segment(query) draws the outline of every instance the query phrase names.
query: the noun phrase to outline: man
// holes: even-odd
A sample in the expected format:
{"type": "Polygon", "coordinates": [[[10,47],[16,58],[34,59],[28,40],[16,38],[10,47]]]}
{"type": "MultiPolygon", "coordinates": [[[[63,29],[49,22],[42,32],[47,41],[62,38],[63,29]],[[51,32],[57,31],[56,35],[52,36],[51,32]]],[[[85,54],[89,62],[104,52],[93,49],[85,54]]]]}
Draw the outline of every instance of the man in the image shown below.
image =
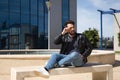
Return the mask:
{"type": "Polygon", "coordinates": [[[45,77],[49,76],[49,70],[54,68],[57,67],[76,66],[74,67],[82,66],[87,62],[87,58],[90,54],[92,50],[92,47],[90,41],[82,34],[76,33],[75,30],[74,21],[70,20],[66,22],[64,26],[65,26],[63,30],[60,35],[56,37],[54,43],[58,45],[59,44],[61,44],[61,49],[59,54],[57,53],[53,53],[44,68],[37,69],[36,71],[40,72],[45,77]]]}

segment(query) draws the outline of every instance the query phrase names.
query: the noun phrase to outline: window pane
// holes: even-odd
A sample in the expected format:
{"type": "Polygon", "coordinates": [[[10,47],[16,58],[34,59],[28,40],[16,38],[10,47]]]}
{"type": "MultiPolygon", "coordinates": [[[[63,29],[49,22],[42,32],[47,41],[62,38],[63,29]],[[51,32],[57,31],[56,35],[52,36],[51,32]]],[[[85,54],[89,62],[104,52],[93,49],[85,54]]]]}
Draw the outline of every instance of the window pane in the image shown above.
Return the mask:
{"type": "Polygon", "coordinates": [[[8,49],[8,37],[9,33],[8,29],[9,25],[8,27],[9,23],[8,10],[8,0],[1,0],[0,3],[0,49],[8,49]]]}
{"type": "Polygon", "coordinates": [[[9,22],[8,17],[8,13],[4,12],[0,12],[0,26],[1,24],[0,29],[4,29],[10,27],[8,26],[9,22]]]}
{"type": "Polygon", "coordinates": [[[4,12],[3,11],[5,12],[6,11],[7,13],[8,9],[8,0],[1,0],[0,3],[0,12],[4,12]]]}
{"type": "Polygon", "coordinates": [[[21,0],[21,13],[24,14],[29,14],[30,13],[29,10],[30,12],[29,6],[30,8],[29,1],[31,0],[21,0]]]}
{"type": "Polygon", "coordinates": [[[31,14],[33,15],[37,15],[37,8],[38,4],[37,6],[37,0],[31,0],[31,14]]]}
{"type": "Polygon", "coordinates": [[[19,13],[20,13],[20,0],[9,0],[10,8],[10,12],[19,13]]]}
{"type": "Polygon", "coordinates": [[[10,13],[10,26],[16,24],[20,24],[20,14],[14,13],[10,13]]]}
{"type": "MultiPolygon", "coordinates": [[[[62,26],[64,23],[65,21],[69,20],[69,0],[62,0],[62,26]]],[[[64,27],[65,26],[63,26],[63,27],[64,27]]]]}
{"type": "Polygon", "coordinates": [[[21,0],[21,24],[30,24],[30,12],[29,5],[30,7],[29,2],[31,0],[21,0]]]}
{"type": "Polygon", "coordinates": [[[29,17],[29,15],[25,14],[21,14],[21,24],[30,24],[29,17]]]}
{"type": "Polygon", "coordinates": [[[47,19],[48,17],[44,14],[48,14],[47,9],[45,2],[46,1],[48,0],[39,0],[38,4],[39,2],[38,11],[38,28],[39,26],[38,31],[38,40],[39,38],[38,44],[39,48],[43,48],[41,49],[46,48],[47,48],[47,41],[48,43],[47,38],[48,32],[46,32],[48,28],[47,23],[47,19]]]}
{"type": "Polygon", "coordinates": [[[1,0],[0,3],[0,25],[2,25],[2,27],[0,27],[1,29],[4,25],[4,28],[7,27],[8,27],[8,22],[9,24],[8,17],[8,0],[1,0]]]}

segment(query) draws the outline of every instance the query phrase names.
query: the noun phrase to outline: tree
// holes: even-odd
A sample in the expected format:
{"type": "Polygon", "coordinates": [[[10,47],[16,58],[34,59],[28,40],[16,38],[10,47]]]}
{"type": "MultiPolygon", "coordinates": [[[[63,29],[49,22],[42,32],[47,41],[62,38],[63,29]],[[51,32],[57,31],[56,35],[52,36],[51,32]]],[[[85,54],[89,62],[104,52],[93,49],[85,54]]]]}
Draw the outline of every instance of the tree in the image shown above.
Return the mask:
{"type": "Polygon", "coordinates": [[[99,41],[99,37],[98,30],[94,28],[93,29],[89,28],[89,30],[86,30],[82,33],[87,36],[91,43],[93,47],[93,48],[97,47],[97,42],[99,41]]]}
{"type": "Polygon", "coordinates": [[[118,46],[120,46],[120,31],[118,34],[118,43],[119,41],[118,46]]]}

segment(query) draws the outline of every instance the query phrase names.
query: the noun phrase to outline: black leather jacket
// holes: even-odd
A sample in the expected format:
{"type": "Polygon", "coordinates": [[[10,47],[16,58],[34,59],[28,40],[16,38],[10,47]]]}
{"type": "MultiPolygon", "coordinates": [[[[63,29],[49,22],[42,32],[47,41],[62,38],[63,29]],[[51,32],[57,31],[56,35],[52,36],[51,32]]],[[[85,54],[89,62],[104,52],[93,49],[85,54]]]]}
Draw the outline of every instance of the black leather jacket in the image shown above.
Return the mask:
{"type": "MultiPolygon", "coordinates": [[[[78,49],[80,54],[83,55],[85,64],[87,61],[87,57],[91,54],[92,48],[92,46],[90,42],[85,35],[78,33],[76,33],[76,38],[77,36],[76,41],[78,44],[77,49],[78,49]]],[[[65,54],[66,53],[65,50],[67,48],[68,44],[67,40],[68,42],[68,37],[69,35],[68,34],[62,35],[61,34],[55,38],[54,43],[57,44],[61,44],[61,48],[60,52],[61,54],[65,54]]]]}

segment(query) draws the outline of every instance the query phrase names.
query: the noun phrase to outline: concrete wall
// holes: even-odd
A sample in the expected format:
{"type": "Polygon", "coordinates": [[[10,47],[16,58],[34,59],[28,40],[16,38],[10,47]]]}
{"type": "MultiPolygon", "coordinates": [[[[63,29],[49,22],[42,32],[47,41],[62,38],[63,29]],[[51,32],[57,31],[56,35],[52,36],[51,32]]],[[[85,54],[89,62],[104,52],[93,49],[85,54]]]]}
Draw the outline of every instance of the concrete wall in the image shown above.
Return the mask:
{"type": "Polygon", "coordinates": [[[77,0],[70,0],[70,19],[75,21],[76,23],[75,25],[77,26],[77,0]]]}
{"type": "MultiPolygon", "coordinates": [[[[52,4],[50,11],[50,48],[53,49],[57,49],[61,47],[59,46],[57,46],[54,44],[53,43],[55,36],[59,35],[61,33],[62,29],[62,5],[61,7],[62,3],[62,0],[50,0],[52,4]]],[[[76,15],[77,11],[76,8],[77,10],[77,6],[76,2],[77,4],[76,0],[68,0],[70,1],[69,5],[70,3],[70,19],[75,21],[76,23],[77,21],[77,16],[76,18],[77,13],[76,15]]]]}
{"type": "Polygon", "coordinates": [[[50,16],[50,47],[51,49],[58,48],[60,47],[53,44],[53,43],[55,36],[56,36],[61,33],[62,27],[62,23],[61,25],[62,21],[62,15],[61,17],[62,13],[62,9],[61,4],[62,6],[61,2],[62,4],[61,0],[49,0],[53,3],[52,4],[50,11],[51,11],[50,16]]]}
{"type": "MultiPolygon", "coordinates": [[[[120,51],[120,46],[117,44],[119,44],[118,39],[118,34],[120,31],[120,29],[115,19],[114,20],[114,51],[120,51]]],[[[120,25],[120,13],[117,13],[115,14],[120,25]]]]}

